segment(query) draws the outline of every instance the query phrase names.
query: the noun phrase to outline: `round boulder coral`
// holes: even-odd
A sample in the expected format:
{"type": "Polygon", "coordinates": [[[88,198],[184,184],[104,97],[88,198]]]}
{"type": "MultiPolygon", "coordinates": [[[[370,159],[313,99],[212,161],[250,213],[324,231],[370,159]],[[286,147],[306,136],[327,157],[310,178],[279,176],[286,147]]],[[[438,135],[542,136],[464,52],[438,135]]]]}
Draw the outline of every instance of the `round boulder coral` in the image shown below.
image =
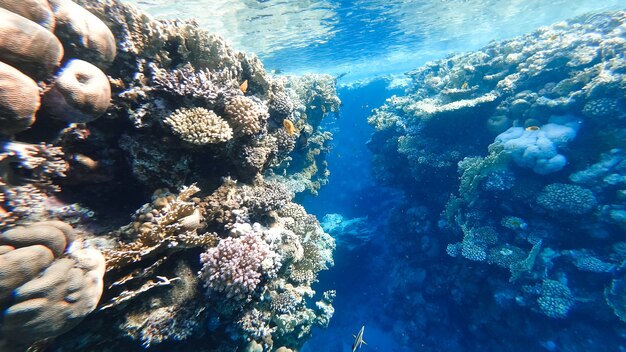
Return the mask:
{"type": "Polygon", "coordinates": [[[70,122],[81,123],[93,121],[103,114],[110,105],[111,91],[110,84],[106,76],[99,68],[85,61],[75,59],[68,62],[59,75],[52,89],[45,94],[43,102],[47,112],[53,117],[70,122]]]}
{"type": "Polygon", "coordinates": [[[69,56],[87,60],[101,67],[105,67],[114,60],[116,53],[116,45],[115,38],[110,30],[105,23],[84,8],[69,0],[49,0],[50,5],[55,15],[56,21],[55,33],[64,45],[66,50],[69,52],[69,56]]]}
{"type": "Polygon", "coordinates": [[[103,290],[103,277],[105,270],[105,259],[99,251],[92,249],[82,249],[69,253],[65,253],[73,238],[72,227],[60,221],[49,221],[19,227],[6,231],[0,235],[0,300],[0,309],[4,310],[0,322],[0,346],[14,350],[24,349],[34,342],[64,333],[76,325],[88,314],[95,309],[103,290]]]}
{"type": "Polygon", "coordinates": [[[55,22],[54,16],[50,8],[49,3],[45,0],[23,0],[19,1],[11,0],[0,0],[0,7],[8,10],[14,13],[24,17],[40,25],[49,30],[53,30],[55,22]]]}
{"type": "Polygon", "coordinates": [[[30,75],[38,77],[42,77],[53,72],[54,68],[58,67],[64,52],[61,43],[52,33],[36,23],[24,17],[0,7],[0,60],[19,68],[30,75]]]}
{"type": "Polygon", "coordinates": [[[0,132],[9,135],[20,132],[28,128],[35,120],[35,114],[40,105],[39,89],[36,83],[30,78],[11,66],[0,62],[0,132]]]}

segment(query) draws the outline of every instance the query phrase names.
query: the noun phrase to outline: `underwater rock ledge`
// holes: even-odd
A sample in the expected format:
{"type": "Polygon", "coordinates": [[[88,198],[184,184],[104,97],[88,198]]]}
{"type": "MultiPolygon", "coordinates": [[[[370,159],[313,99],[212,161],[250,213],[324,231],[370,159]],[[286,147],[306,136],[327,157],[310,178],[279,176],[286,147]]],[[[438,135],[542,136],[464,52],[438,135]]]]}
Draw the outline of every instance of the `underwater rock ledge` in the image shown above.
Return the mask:
{"type": "Polygon", "coordinates": [[[333,76],[276,77],[268,74],[257,57],[233,50],[222,38],[202,30],[192,21],[157,21],[133,7],[116,0],[95,1],[33,0],[31,6],[0,1],[0,16],[12,19],[0,23],[0,31],[26,34],[36,28],[33,46],[44,53],[21,52],[15,42],[5,42],[0,51],[0,87],[7,87],[0,96],[0,133],[2,137],[0,188],[0,274],[12,278],[2,284],[0,305],[5,313],[0,319],[0,348],[64,351],[222,350],[283,351],[298,350],[310,338],[312,326],[326,326],[333,313],[334,291],[319,293],[313,289],[318,273],[333,265],[334,240],[304,208],[292,201],[298,192],[316,193],[329,177],[325,159],[333,135],[319,127],[323,119],[338,112],[339,104],[333,76]],[[27,325],[17,308],[40,291],[49,295],[39,300],[27,325]],[[26,270],[20,262],[40,252],[46,255],[26,270]],[[42,328],[41,321],[64,321],[68,321],[42,328]],[[51,280],[59,281],[58,288],[46,290],[51,280]],[[64,270],[73,273],[61,284],[64,270]],[[13,289],[25,295],[11,296],[13,289]]]}

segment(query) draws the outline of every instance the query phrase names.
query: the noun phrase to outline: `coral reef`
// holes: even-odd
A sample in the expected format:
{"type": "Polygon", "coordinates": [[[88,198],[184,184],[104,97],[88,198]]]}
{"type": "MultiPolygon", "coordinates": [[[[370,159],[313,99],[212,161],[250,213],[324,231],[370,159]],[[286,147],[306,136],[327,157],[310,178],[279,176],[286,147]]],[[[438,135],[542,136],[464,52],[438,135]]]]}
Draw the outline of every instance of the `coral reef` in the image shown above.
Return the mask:
{"type": "Polygon", "coordinates": [[[95,350],[191,349],[200,351],[258,349],[299,350],[311,335],[312,326],[326,326],[333,313],[331,292],[316,294],[313,288],[319,272],[331,266],[334,241],[312,216],[292,202],[294,194],[285,180],[296,176],[316,191],[328,175],[323,163],[331,135],[320,127],[321,119],[339,108],[334,80],[331,76],[279,77],[268,75],[258,57],[233,50],[222,38],[200,29],[194,21],[157,21],[121,1],[30,0],[22,3],[0,1],[0,32],[6,38],[0,41],[0,133],[4,138],[0,152],[0,264],[0,302],[5,311],[0,322],[0,348],[47,349],[52,351],[95,350]],[[288,131],[284,121],[293,123],[288,131]]]}
{"type": "MultiPolygon", "coordinates": [[[[376,129],[368,146],[374,154],[373,165],[374,175],[380,182],[403,189],[412,208],[427,207],[426,219],[439,225],[428,239],[448,242],[440,247],[449,259],[413,258],[417,246],[409,246],[402,235],[387,236],[394,258],[410,257],[393,265],[399,274],[389,279],[391,287],[401,284],[408,272],[425,268],[433,283],[425,286],[423,295],[415,299],[399,298],[400,303],[387,307],[401,316],[404,311],[424,310],[438,303],[438,296],[445,295],[452,303],[470,309],[473,323],[464,336],[472,336],[471,348],[505,348],[485,336],[528,327],[539,327],[545,331],[539,336],[560,336],[554,348],[564,348],[571,335],[559,334],[561,321],[589,338],[599,331],[594,326],[616,326],[623,317],[623,256],[620,243],[626,219],[624,190],[626,169],[624,161],[625,61],[621,53],[626,47],[623,35],[625,12],[599,13],[593,23],[585,16],[541,28],[534,33],[491,44],[475,52],[459,54],[429,63],[408,73],[413,83],[403,96],[393,96],[371,114],[368,122],[376,129]],[[496,319],[504,326],[492,327],[496,319]]],[[[458,321],[443,308],[433,308],[437,312],[419,322],[433,330],[442,322],[464,326],[465,322],[458,321]]],[[[390,225],[392,235],[410,218],[405,206],[398,206],[400,212],[390,225]]],[[[612,330],[603,334],[607,346],[619,347],[622,338],[612,330]]],[[[537,349],[536,342],[526,341],[522,333],[514,334],[522,343],[537,349]]],[[[433,340],[427,350],[439,350],[440,346],[433,340]]],[[[414,328],[409,334],[429,339],[414,328]]]]}

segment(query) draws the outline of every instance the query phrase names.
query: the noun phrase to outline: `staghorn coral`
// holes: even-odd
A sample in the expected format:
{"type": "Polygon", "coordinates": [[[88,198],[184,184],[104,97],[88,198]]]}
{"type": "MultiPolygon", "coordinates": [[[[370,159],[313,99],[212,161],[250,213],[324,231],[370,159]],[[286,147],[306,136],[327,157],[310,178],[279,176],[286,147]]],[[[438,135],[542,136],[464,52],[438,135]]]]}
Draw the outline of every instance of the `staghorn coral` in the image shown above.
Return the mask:
{"type": "Polygon", "coordinates": [[[165,124],[169,126],[175,134],[179,136],[182,140],[195,145],[202,145],[225,142],[231,139],[233,134],[232,130],[225,121],[215,114],[215,112],[201,108],[186,109],[184,108],[175,111],[164,120],[165,124]]]}
{"type": "Polygon", "coordinates": [[[212,108],[219,106],[223,106],[225,101],[237,94],[242,94],[236,86],[236,82],[232,77],[230,71],[225,69],[220,71],[210,71],[206,69],[196,71],[191,65],[187,65],[182,68],[170,71],[151,66],[153,73],[152,79],[156,89],[163,91],[174,96],[198,99],[212,108]]]}
{"type": "Polygon", "coordinates": [[[147,186],[156,187],[164,186],[171,187],[179,187],[183,185],[190,171],[190,166],[192,159],[189,155],[179,150],[171,148],[164,148],[162,143],[144,135],[134,136],[124,135],[120,137],[119,146],[129,154],[130,164],[132,173],[136,178],[147,186]]]}
{"type": "Polygon", "coordinates": [[[225,117],[230,121],[234,131],[239,134],[244,135],[251,135],[259,133],[265,128],[265,124],[269,114],[266,106],[257,99],[245,96],[234,96],[226,102],[225,113],[225,117]]]}
{"type": "Polygon", "coordinates": [[[107,259],[107,267],[111,269],[123,267],[131,263],[142,261],[146,257],[168,250],[173,251],[182,249],[186,247],[213,246],[216,242],[215,235],[211,234],[198,235],[196,231],[200,225],[200,213],[194,202],[190,201],[190,197],[200,191],[197,186],[193,185],[188,187],[183,187],[178,195],[174,197],[157,197],[152,204],[146,204],[137,211],[136,221],[121,229],[133,238],[133,242],[121,243],[118,248],[105,251],[105,255],[107,259]]]}
{"type": "Polygon", "coordinates": [[[260,180],[251,186],[245,185],[241,186],[242,203],[248,210],[248,212],[254,219],[258,219],[274,210],[279,210],[288,204],[295,194],[290,192],[284,184],[274,181],[266,181],[260,180]]]}

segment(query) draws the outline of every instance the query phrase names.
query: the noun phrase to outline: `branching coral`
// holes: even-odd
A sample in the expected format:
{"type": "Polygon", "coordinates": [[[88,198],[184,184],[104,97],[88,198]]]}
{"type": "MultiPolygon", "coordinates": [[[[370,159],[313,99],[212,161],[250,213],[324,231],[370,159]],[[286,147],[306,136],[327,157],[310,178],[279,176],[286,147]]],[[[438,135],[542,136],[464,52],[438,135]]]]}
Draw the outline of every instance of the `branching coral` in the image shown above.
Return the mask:
{"type": "Polygon", "coordinates": [[[165,119],[165,122],[173,131],[177,135],[183,140],[195,145],[201,145],[210,144],[228,141],[232,138],[232,130],[225,121],[216,115],[215,112],[201,108],[186,109],[184,108],[176,111],[165,119]]]}
{"type": "Polygon", "coordinates": [[[258,100],[245,96],[234,96],[226,102],[225,115],[231,123],[235,132],[244,135],[252,135],[258,133],[265,128],[265,124],[269,114],[267,107],[258,100]]]}
{"type": "MultiPolygon", "coordinates": [[[[222,294],[229,300],[247,302],[251,301],[256,290],[262,279],[270,279],[275,277],[280,266],[280,257],[270,249],[269,245],[261,238],[260,234],[255,232],[251,230],[239,237],[222,239],[217,246],[210,249],[201,255],[201,260],[203,264],[201,275],[208,294],[215,297],[222,294]]],[[[238,226],[245,225],[237,225],[232,231],[236,231],[238,226]]]]}
{"type": "Polygon", "coordinates": [[[197,186],[184,187],[176,197],[168,198],[159,197],[154,200],[152,204],[147,204],[138,211],[136,216],[138,220],[122,229],[134,238],[131,243],[121,243],[118,249],[105,251],[108,269],[118,268],[131,263],[141,261],[145,257],[159,251],[181,249],[187,246],[195,247],[200,246],[213,246],[216,242],[216,235],[208,234],[198,235],[196,231],[200,225],[200,213],[194,202],[190,201],[190,197],[199,191],[197,186]]]}
{"type": "Polygon", "coordinates": [[[212,108],[220,102],[223,106],[223,102],[232,96],[241,93],[238,89],[236,83],[228,70],[217,71],[213,72],[206,69],[196,71],[190,64],[184,67],[170,71],[153,66],[152,65],[153,75],[152,79],[156,89],[161,90],[175,96],[191,98],[200,100],[212,108]]]}

